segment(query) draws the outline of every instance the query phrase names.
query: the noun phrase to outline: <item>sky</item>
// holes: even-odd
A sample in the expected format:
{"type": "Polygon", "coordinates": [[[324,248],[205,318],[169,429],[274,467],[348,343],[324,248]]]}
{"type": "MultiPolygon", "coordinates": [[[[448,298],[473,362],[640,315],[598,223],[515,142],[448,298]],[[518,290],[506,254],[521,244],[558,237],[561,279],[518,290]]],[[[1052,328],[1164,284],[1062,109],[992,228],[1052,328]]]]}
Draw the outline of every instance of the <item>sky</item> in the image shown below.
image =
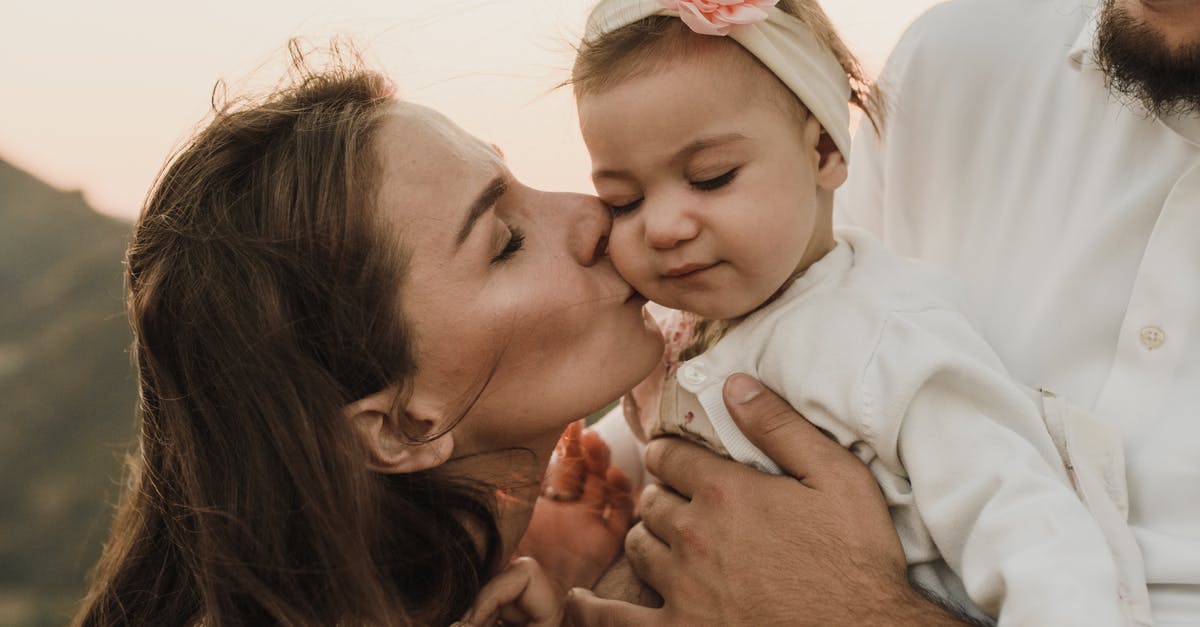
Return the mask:
{"type": "MultiPolygon", "coordinates": [[[[591,0],[342,0],[336,3],[311,0],[220,0],[184,3],[173,0],[0,1],[0,78],[0,157],[61,188],[81,190],[91,205],[104,212],[132,220],[168,155],[194,131],[209,112],[214,85],[222,79],[232,93],[270,86],[281,76],[286,42],[294,36],[318,46],[336,36],[351,39],[364,53],[370,65],[390,75],[402,97],[438,109],[472,133],[502,148],[515,175],[529,185],[551,190],[591,192],[588,159],[579,135],[570,90],[555,88],[567,75],[591,0]]],[[[877,72],[906,25],[939,0],[824,0],[824,8],[870,72],[877,72]]]]}

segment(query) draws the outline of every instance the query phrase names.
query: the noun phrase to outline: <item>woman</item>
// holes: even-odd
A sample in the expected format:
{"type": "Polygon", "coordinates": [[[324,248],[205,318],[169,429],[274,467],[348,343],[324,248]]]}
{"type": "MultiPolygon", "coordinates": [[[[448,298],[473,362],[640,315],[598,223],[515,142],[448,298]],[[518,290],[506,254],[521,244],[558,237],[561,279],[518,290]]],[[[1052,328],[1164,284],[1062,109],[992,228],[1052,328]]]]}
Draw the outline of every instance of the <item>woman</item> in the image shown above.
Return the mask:
{"type": "Polygon", "coordinates": [[[567,424],[606,405],[650,372],[661,352],[659,335],[642,317],[642,301],[614,271],[605,254],[609,220],[605,207],[591,197],[535,191],[514,180],[497,152],[428,109],[394,100],[386,79],[346,63],[314,73],[296,53],[295,83],[263,98],[226,103],[163,171],[137,223],[127,256],[129,308],[140,388],[141,433],[128,488],[76,625],[445,624],[465,611],[483,581],[509,558],[529,521],[531,504],[556,441],[567,424]]]}

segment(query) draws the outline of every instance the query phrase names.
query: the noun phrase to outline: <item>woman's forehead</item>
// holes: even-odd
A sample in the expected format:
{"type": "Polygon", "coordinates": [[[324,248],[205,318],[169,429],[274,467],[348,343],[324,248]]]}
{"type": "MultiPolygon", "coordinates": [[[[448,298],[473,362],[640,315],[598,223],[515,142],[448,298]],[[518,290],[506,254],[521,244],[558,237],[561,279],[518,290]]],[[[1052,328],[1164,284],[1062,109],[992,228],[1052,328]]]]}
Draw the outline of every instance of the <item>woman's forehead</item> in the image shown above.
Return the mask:
{"type": "Polygon", "coordinates": [[[394,103],[386,112],[376,140],[382,168],[381,202],[390,216],[404,221],[409,213],[415,212],[446,217],[469,206],[472,198],[471,194],[491,180],[502,167],[499,156],[490,146],[466,132],[440,113],[426,107],[410,103],[394,103]]]}
{"type": "Polygon", "coordinates": [[[388,144],[383,147],[390,153],[407,151],[431,158],[449,157],[463,160],[480,159],[491,160],[493,151],[488,144],[470,134],[438,111],[415,103],[395,102],[385,112],[381,140],[388,144]]]}

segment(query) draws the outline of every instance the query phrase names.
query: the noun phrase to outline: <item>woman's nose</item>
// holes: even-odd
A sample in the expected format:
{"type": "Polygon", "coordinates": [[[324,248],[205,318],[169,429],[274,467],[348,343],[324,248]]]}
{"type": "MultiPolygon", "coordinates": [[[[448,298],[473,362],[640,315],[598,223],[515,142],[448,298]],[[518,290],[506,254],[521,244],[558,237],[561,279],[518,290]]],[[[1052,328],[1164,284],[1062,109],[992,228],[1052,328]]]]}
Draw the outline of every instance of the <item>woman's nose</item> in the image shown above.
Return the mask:
{"type": "Polygon", "coordinates": [[[640,209],[644,217],[644,229],[646,242],[649,247],[656,249],[669,249],[677,246],[696,237],[700,230],[699,223],[679,206],[664,204],[660,204],[656,206],[645,206],[640,209]]]}
{"type": "Polygon", "coordinates": [[[559,210],[566,227],[569,253],[581,265],[590,266],[607,254],[608,240],[612,225],[611,214],[607,207],[595,197],[579,194],[561,194],[566,201],[558,204],[563,208],[559,210]]]}

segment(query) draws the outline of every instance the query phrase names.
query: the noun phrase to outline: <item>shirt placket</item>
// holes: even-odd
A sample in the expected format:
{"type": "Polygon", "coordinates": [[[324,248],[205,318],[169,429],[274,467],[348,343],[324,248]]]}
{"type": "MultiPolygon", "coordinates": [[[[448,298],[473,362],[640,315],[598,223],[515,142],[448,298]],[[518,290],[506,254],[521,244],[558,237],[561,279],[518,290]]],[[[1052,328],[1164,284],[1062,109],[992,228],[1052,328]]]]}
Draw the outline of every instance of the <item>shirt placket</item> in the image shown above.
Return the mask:
{"type": "Polygon", "coordinates": [[[1192,345],[1200,318],[1200,244],[1200,164],[1199,157],[1177,182],[1165,201],[1142,259],[1118,340],[1115,359],[1096,406],[1097,412],[1107,417],[1120,427],[1130,449],[1134,449],[1149,430],[1148,417],[1161,415],[1161,404],[1165,402],[1182,360],[1189,359],[1188,347],[1192,345]]]}

